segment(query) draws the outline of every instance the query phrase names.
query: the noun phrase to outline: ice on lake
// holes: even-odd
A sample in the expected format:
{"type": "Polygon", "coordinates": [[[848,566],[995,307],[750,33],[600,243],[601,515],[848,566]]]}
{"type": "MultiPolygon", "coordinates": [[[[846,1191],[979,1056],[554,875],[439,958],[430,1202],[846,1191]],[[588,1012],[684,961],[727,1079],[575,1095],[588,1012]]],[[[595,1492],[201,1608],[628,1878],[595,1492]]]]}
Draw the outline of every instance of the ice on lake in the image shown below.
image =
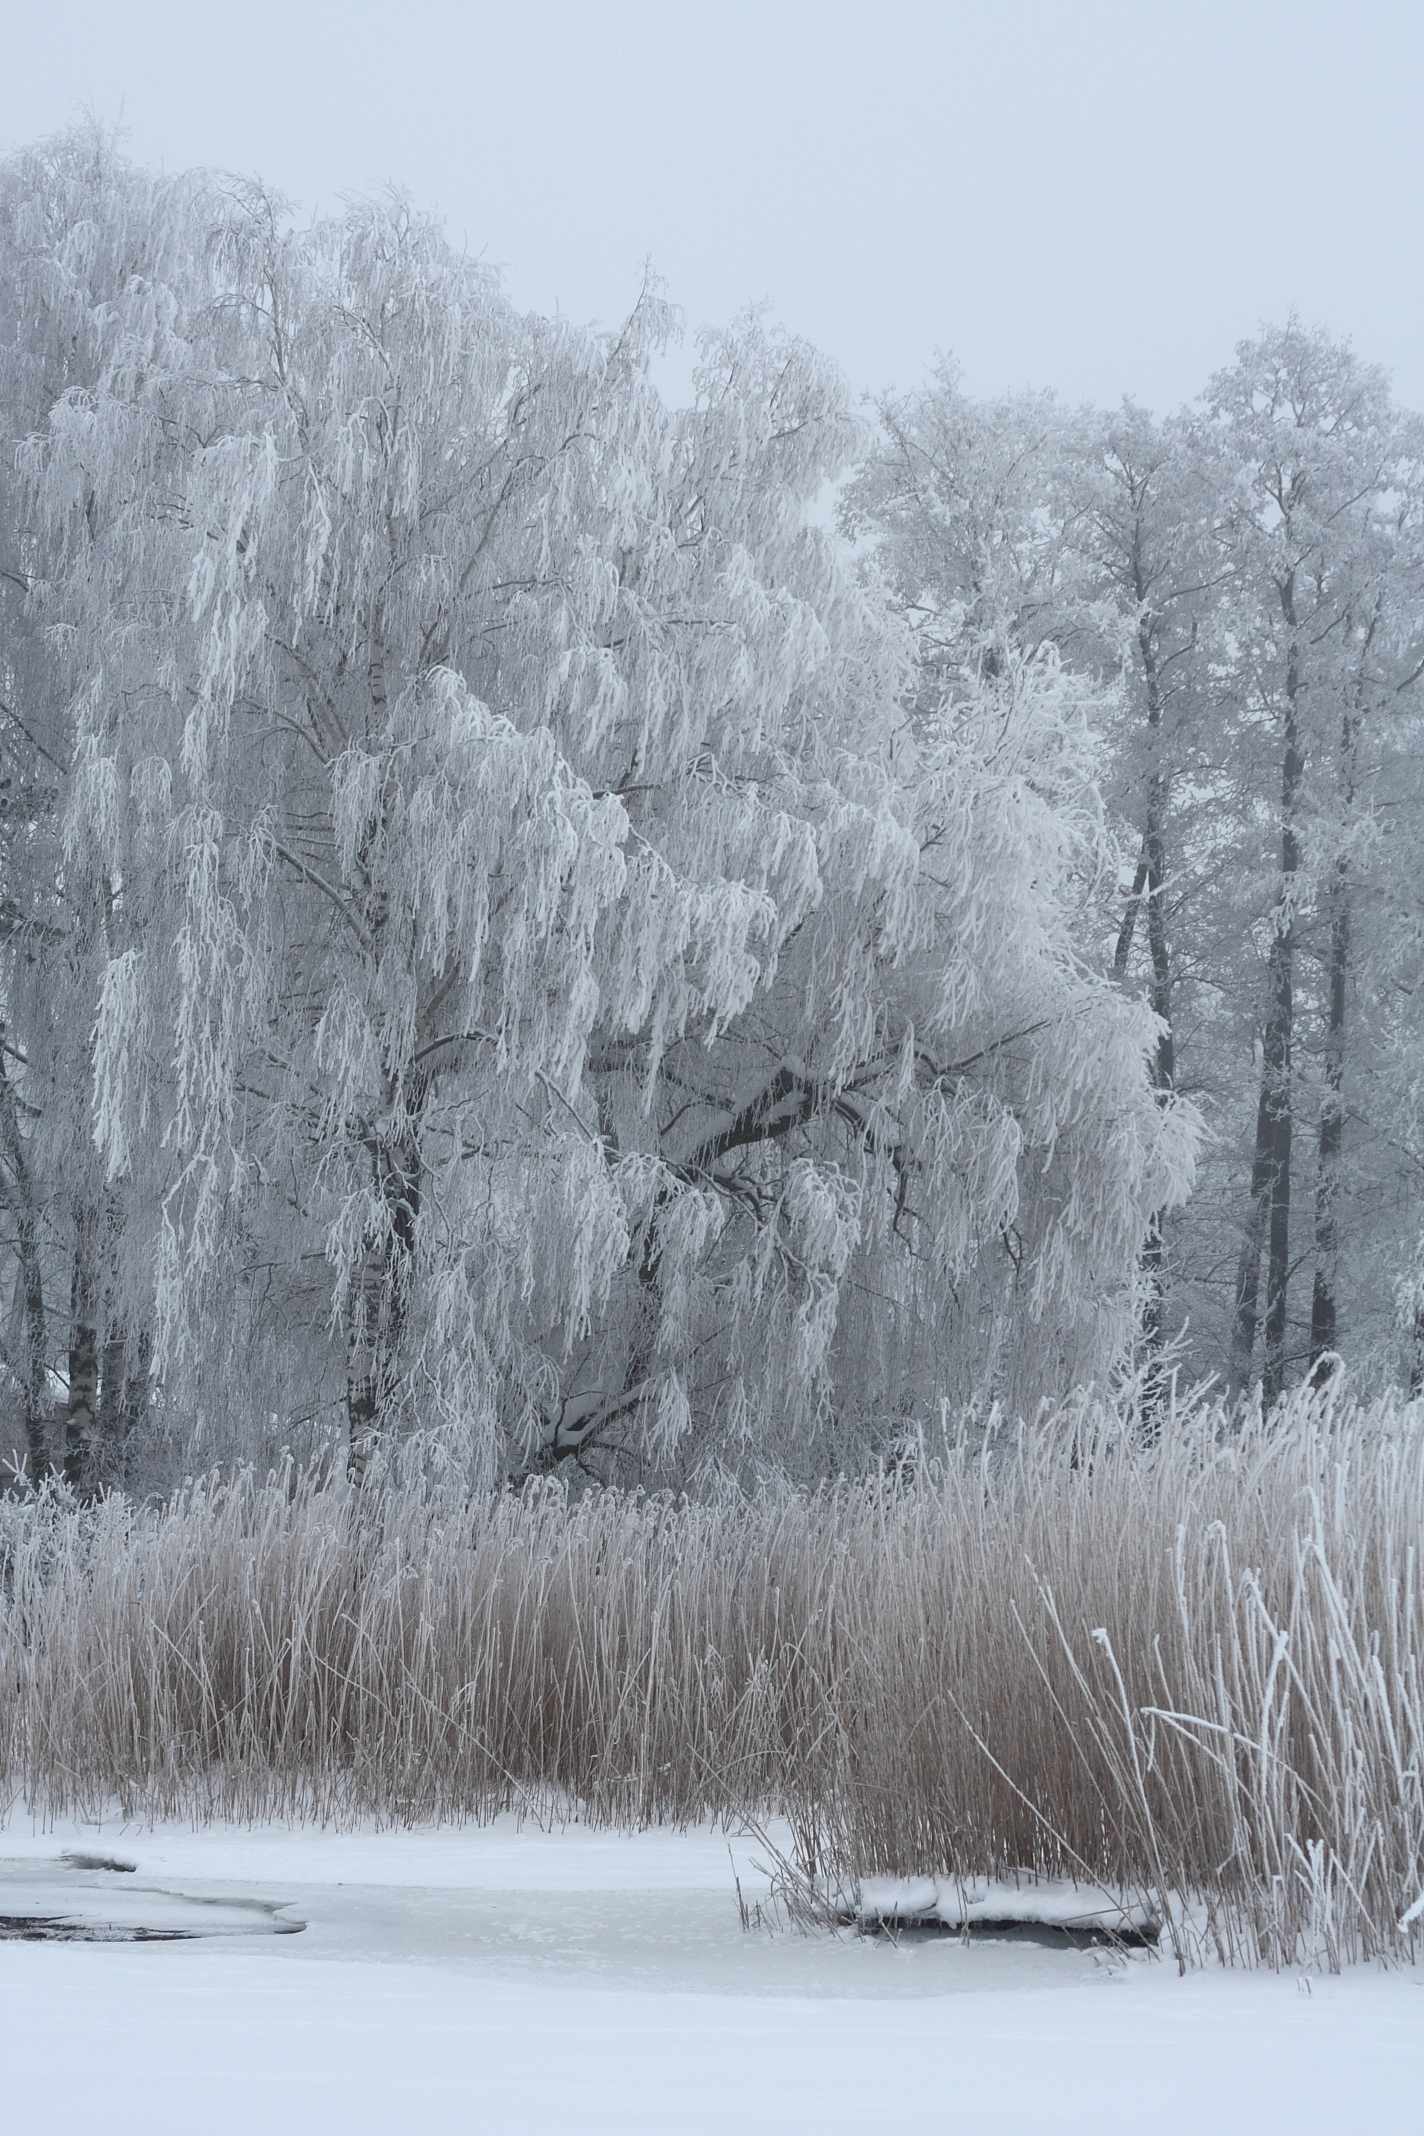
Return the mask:
{"type": "Polygon", "coordinates": [[[1094,2136],[1122,2121],[1172,2136],[1334,2135],[1359,2123],[1411,2127],[1424,2089],[1424,1996],[1412,1968],[1300,1979],[1206,1968],[1183,1978],[1157,1954],[1044,1948],[1014,1939],[742,1932],[733,1873],[751,1901],[764,1894],[755,1839],[708,1831],[630,1835],[513,1825],[434,1831],[33,1828],[14,1816],[0,1839],[0,1913],[25,1906],[92,1921],[167,1923],[177,1939],[111,1943],[0,1941],[0,1997],[11,2038],[4,2093],[9,2123],[31,2135],[202,2136],[486,2136],[684,2136],[848,2136],[891,2115],[1008,2136],[1094,2136]]]}

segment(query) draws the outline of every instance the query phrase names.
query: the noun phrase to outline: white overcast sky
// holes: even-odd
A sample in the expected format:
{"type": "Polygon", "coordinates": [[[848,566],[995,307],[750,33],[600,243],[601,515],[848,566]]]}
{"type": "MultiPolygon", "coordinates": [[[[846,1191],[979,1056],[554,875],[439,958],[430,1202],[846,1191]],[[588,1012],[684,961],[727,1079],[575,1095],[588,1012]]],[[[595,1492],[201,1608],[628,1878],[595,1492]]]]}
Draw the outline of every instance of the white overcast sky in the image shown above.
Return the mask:
{"type": "Polygon", "coordinates": [[[1402,400],[1424,405],[1424,0],[1136,0],[880,0],[880,5],[793,1],[411,0],[228,0],[3,0],[0,10],[0,150],[61,128],[85,109],[124,126],[131,155],[172,169],[200,163],[254,172],[311,210],[392,181],[445,214],[453,237],[503,267],[516,302],[612,323],[633,300],[649,255],[694,328],[756,300],[837,357],[856,388],[919,383],[939,350],[955,352],[974,391],[1047,384],[1070,397],[1111,401],[1127,390],[1159,410],[1189,397],[1259,323],[1290,311],[1352,337],[1359,353],[1391,368],[1402,400]]]}

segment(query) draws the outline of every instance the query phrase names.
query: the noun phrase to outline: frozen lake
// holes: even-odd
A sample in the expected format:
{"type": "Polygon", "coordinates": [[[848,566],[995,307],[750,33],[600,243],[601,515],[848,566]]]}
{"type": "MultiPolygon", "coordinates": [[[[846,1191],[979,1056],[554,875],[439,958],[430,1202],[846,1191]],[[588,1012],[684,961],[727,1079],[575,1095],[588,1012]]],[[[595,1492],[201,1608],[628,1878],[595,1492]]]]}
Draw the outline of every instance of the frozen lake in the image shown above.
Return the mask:
{"type": "MultiPolygon", "coordinates": [[[[1198,1973],[1181,1980],[1169,1961],[1007,1941],[744,1934],[725,1835],[488,1828],[401,1833],[32,1827],[14,1817],[0,1841],[0,1916],[149,1930],[172,1941],[0,1941],[0,1988],[11,2045],[5,2089],[12,2127],[116,2136],[266,2130],[313,2136],[459,2131],[850,2131],[890,2113],[1003,2131],[1097,2131],[1129,2121],[1150,2130],[1334,2132],[1376,2117],[1408,2126],[1424,2093],[1424,1997],[1419,1976],[1360,1971],[1340,1978],[1198,1973]]],[[[748,1898],[760,1895],[756,1841],[734,1837],[729,1851],[748,1898]]]]}

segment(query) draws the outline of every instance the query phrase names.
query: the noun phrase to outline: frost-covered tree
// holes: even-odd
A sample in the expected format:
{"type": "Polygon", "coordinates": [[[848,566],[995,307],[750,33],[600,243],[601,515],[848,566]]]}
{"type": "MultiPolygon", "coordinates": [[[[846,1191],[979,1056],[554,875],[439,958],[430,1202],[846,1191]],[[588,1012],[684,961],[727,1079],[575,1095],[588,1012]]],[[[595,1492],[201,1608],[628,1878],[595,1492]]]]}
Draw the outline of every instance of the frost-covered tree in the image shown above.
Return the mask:
{"type": "Polygon", "coordinates": [[[88,1465],[96,1431],[117,1432],[124,1414],[143,1405],[145,1332],[125,1320],[125,1254],[118,1203],[106,1194],[89,1118],[90,1047],[98,982],[110,945],[114,906],[107,884],[65,855],[64,821],[78,720],[63,619],[52,598],[79,545],[100,532],[92,515],[64,526],[37,507],[23,448],[69,405],[82,405],[149,363],[168,340],[173,299],[201,258],[201,222],[194,218],[192,182],[156,180],[124,164],[98,130],[86,130],[10,159],[0,170],[0,750],[0,867],[4,874],[0,926],[0,1187],[8,1213],[14,1275],[5,1355],[18,1385],[32,1472],[60,1451],[72,1474],[88,1465]]]}
{"type": "MultiPolygon", "coordinates": [[[[1272,890],[1255,926],[1265,952],[1259,1020],[1259,1085],[1249,1196],[1236,1272],[1230,1370],[1235,1384],[1246,1384],[1260,1337],[1262,1386],[1268,1399],[1283,1390],[1291,1366],[1319,1362],[1337,1349],[1339,1214],[1354,879],[1369,838],[1370,804],[1383,794],[1360,760],[1362,728],[1372,704],[1406,715],[1420,675],[1417,443],[1413,427],[1392,409],[1384,374],[1359,362],[1346,346],[1292,322],[1239,349],[1236,364],[1211,383],[1207,408],[1238,479],[1221,534],[1232,565],[1228,601],[1232,655],[1224,679],[1243,745],[1268,736],[1278,758],[1277,791],[1257,798],[1278,846],[1272,890]],[[1289,1286],[1298,1255],[1292,1245],[1302,952],[1312,958],[1311,988],[1321,1025],[1313,1292],[1309,1332],[1303,1341],[1289,1314],[1289,1286]],[[1361,774],[1377,790],[1365,799],[1361,774]]],[[[1379,770],[1400,741],[1390,718],[1375,720],[1367,747],[1379,770]]]]}
{"type": "MultiPolygon", "coordinates": [[[[1212,642],[1212,605],[1223,571],[1210,536],[1217,499],[1200,438],[1188,423],[1160,424],[1128,402],[1112,417],[1080,425],[1067,471],[1072,508],[1066,534],[1096,608],[1101,664],[1117,680],[1121,705],[1111,733],[1110,797],[1129,831],[1130,881],[1124,884],[1112,947],[1112,968],[1118,983],[1132,984],[1139,969],[1159,1029],[1152,1070],[1160,1103],[1171,1104],[1185,1087],[1198,1102],[1202,1094],[1190,1043],[1190,950],[1203,934],[1201,878],[1214,876],[1220,857],[1220,822],[1201,805],[1216,785],[1211,762],[1218,736],[1205,683],[1212,642]]],[[[1173,1247],[1166,1208],[1153,1213],[1142,1251],[1142,1347],[1149,1399],[1160,1397],[1168,1339],[1173,1247]]]]}
{"type": "MultiPolygon", "coordinates": [[[[1077,954],[1072,909],[1103,863],[1089,702],[1054,651],[1012,644],[930,696],[916,687],[903,628],[807,510],[859,441],[836,375],[810,351],[748,323],[705,341],[695,406],[665,408],[648,371],[671,320],[653,289],[615,335],[515,314],[491,277],[400,202],[362,208],[301,233],[260,188],[201,180],[146,190],[119,166],[103,182],[151,218],[137,252],[130,218],[66,195],[51,157],[8,173],[31,286],[69,258],[101,359],[26,417],[24,524],[46,558],[25,598],[56,668],[51,709],[67,735],[60,881],[84,940],[65,967],[65,1025],[96,1141],[56,1164],[52,1198],[86,1185],[91,1233],[124,1239],[122,1291],[101,1326],[150,1328],[167,1408],[192,1415],[214,1448],[345,1426],[356,1466],[397,1421],[438,1425],[488,1468],[577,1460],[604,1473],[682,1473],[713,1460],[840,1464],[950,1398],[1032,1399],[1111,1369],[1130,1326],[1134,1260],[1146,1220],[1186,1186],[1191,1123],[1156,1102],[1145,1063],[1154,1028],[1077,954]]],[[[16,325],[20,350],[45,327],[33,302],[16,325]]]]}
{"type": "MultiPolygon", "coordinates": [[[[1174,1109],[1178,1092],[1175,1028],[1181,988],[1173,950],[1174,917],[1181,911],[1184,777],[1199,759],[1202,600],[1220,563],[1203,547],[1211,496],[1181,426],[1162,427],[1129,405],[1113,418],[1064,408],[1047,394],[977,404],[962,391],[955,367],[945,364],[925,391],[881,403],[880,443],[845,493],[843,524],[872,549],[913,629],[925,689],[942,689],[946,675],[992,678],[1006,660],[1051,654],[1071,668],[1099,739],[1096,762],[1079,773],[1101,783],[1118,846],[1101,834],[1092,847],[1098,863],[1076,903],[1078,941],[1089,954],[1110,929],[1114,980],[1133,986],[1145,959],[1147,1000],[1157,1020],[1153,1076],[1163,1110],[1174,1109]]],[[[1149,1377],[1164,1344],[1164,1207],[1148,1221],[1139,1270],[1141,1342],[1149,1377]]]]}
{"type": "Polygon", "coordinates": [[[1102,788],[1121,854],[1117,904],[1084,902],[1078,939],[1158,1016],[1157,1089],[1199,1102],[1210,1125],[1197,1193],[1185,1208],[1153,1216],[1141,1262],[1143,1361],[1153,1379],[1175,1359],[1274,1392],[1339,1350],[1370,1375],[1391,1364],[1390,1301],[1417,1231],[1416,1101],[1403,1065],[1417,1055],[1416,900],[1406,855],[1419,810],[1418,649],[1421,616],[1417,426],[1390,407],[1383,380],[1338,343],[1291,325],[1244,347],[1198,408],[1160,423],[1130,406],[1109,417],[1062,409],[1044,395],[975,404],[948,369],[923,393],[884,404],[878,446],[848,493],[848,525],[869,540],[919,644],[922,688],[934,693],[948,670],[991,672],[1003,646],[1049,647],[1097,698],[1102,788]],[[1299,1188],[1305,1127],[1313,1207],[1302,1225],[1299,1188]]]}

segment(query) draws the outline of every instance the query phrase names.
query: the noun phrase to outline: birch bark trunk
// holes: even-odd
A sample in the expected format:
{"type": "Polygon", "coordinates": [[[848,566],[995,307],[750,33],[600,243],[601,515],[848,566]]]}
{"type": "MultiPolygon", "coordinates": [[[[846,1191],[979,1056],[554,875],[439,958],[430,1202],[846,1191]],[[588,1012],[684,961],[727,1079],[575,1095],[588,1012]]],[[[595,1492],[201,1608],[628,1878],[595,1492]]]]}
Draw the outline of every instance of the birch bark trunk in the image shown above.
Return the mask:
{"type": "MultiPolygon", "coordinates": [[[[1142,845],[1131,896],[1116,945],[1115,970],[1119,980],[1125,976],[1138,914],[1145,900],[1150,971],[1150,1001],[1161,1026],[1152,1074],[1160,1105],[1168,1105],[1175,1089],[1175,1041],[1172,1022],[1172,961],[1164,903],[1167,878],[1165,826],[1169,785],[1161,763],[1163,693],[1156,622],[1146,604],[1150,592],[1139,549],[1133,555],[1134,584],[1140,608],[1138,643],[1143,669],[1151,763],[1147,784],[1142,845]]],[[[1144,1425],[1154,1434],[1164,1391],[1159,1363],[1165,1336],[1165,1210],[1156,1210],[1151,1217],[1139,1264],[1142,1282],[1141,1331],[1147,1361],[1144,1379],[1144,1425]]]]}

